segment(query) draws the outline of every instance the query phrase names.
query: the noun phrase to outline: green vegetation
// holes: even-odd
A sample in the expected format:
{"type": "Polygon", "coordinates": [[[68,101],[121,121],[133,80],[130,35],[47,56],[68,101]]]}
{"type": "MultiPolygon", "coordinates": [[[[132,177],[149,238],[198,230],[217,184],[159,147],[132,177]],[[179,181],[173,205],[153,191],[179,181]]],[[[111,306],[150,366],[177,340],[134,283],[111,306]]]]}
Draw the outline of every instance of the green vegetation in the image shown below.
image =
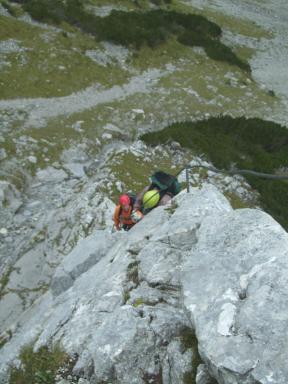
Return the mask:
{"type": "Polygon", "coordinates": [[[132,281],[137,287],[139,284],[138,265],[140,263],[137,261],[134,262],[129,264],[127,270],[127,280],[130,281],[132,281]]]}
{"type": "Polygon", "coordinates": [[[232,50],[228,47],[223,44],[219,41],[215,39],[211,39],[210,35],[203,35],[197,31],[198,32],[189,31],[184,33],[178,38],[179,42],[185,45],[192,46],[199,46],[203,47],[208,57],[214,60],[227,62],[231,64],[237,65],[237,66],[245,71],[250,72],[250,68],[249,64],[244,62],[234,54],[232,50]]]}
{"type": "Polygon", "coordinates": [[[189,4],[184,10],[182,4],[178,4],[177,7],[181,11],[186,11],[193,10],[193,13],[200,14],[210,20],[217,24],[222,28],[230,31],[235,34],[239,34],[244,36],[253,37],[258,39],[263,38],[271,38],[273,34],[271,30],[261,27],[254,22],[240,17],[235,17],[230,14],[222,13],[214,8],[209,7],[199,8],[194,8],[189,4]]]}
{"type": "Polygon", "coordinates": [[[185,327],[181,330],[180,335],[180,339],[183,350],[183,353],[190,349],[192,350],[192,353],[191,366],[192,367],[191,371],[186,373],[183,378],[183,384],[194,384],[196,379],[197,369],[198,365],[202,362],[198,352],[198,341],[194,332],[191,328],[187,327],[185,327]]]}
{"type": "Polygon", "coordinates": [[[1,333],[0,338],[0,350],[12,337],[12,331],[9,329],[7,330],[6,331],[1,333]]]}
{"type": "MultiPolygon", "coordinates": [[[[79,0],[68,0],[64,2],[60,0],[19,0],[23,5],[24,10],[30,13],[33,18],[37,20],[57,24],[63,24],[63,22],[79,27],[82,31],[92,34],[100,41],[104,40],[130,47],[137,49],[146,45],[153,48],[163,43],[173,36],[177,37],[178,41],[185,45],[192,46],[202,46],[210,58],[214,60],[224,61],[237,66],[246,71],[250,72],[250,66],[235,55],[230,48],[222,44],[219,39],[221,32],[221,28],[213,22],[209,21],[203,16],[175,12],[162,9],[152,10],[143,12],[137,11],[121,11],[113,10],[107,17],[100,17],[86,11],[83,3],[79,0]]],[[[161,5],[163,1],[157,1],[157,5],[161,5]]],[[[164,4],[170,3],[165,0],[164,4]]]]}
{"type": "Polygon", "coordinates": [[[224,194],[229,201],[233,209],[253,208],[255,208],[256,205],[256,201],[247,201],[240,198],[236,193],[230,192],[224,192],[224,194]]]}
{"type": "Polygon", "coordinates": [[[3,274],[0,280],[0,299],[4,296],[5,292],[5,288],[7,285],[9,281],[10,276],[13,270],[13,269],[10,265],[3,274]]]}
{"type": "MultiPolygon", "coordinates": [[[[185,122],[173,124],[160,131],[143,135],[141,139],[148,144],[155,145],[174,140],[178,141],[183,147],[190,148],[199,154],[205,154],[208,158],[216,167],[228,170],[233,164],[239,169],[249,169],[266,173],[277,173],[281,167],[287,167],[288,161],[288,132],[286,128],[275,123],[255,118],[247,119],[243,117],[239,118],[234,118],[225,116],[208,119],[204,121],[194,122],[185,122]]],[[[287,181],[261,179],[250,175],[246,177],[252,188],[257,189],[260,194],[260,202],[264,209],[274,217],[284,228],[288,229],[288,207],[287,203],[288,185],[287,181]]]]}
{"type": "Polygon", "coordinates": [[[188,33],[189,31],[194,34],[203,35],[209,39],[218,38],[221,34],[221,29],[215,24],[210,22],[201,16],[186,14],[182,14],[175,12],[170,12],[162,10],[156,10],[147,12],[132,12],[114,11],[108,16],[99,20],[99,25],[94,33],[104,40],[109,40],[122,45],[131,45],[137,49],[146,44],[152,48],[164,42],[172,35],[181,36],[184,32],[188,33]]]}
{"type": "Polygon", "coordinates": [[[58,346],[56,346],[50,350],[46,347],[41,347],[37,352],[33,352],[33,346],[30,345],[23,348],[20,354],[20,359],[22,363],[20,368],[12,368],[9,384],[32,384],[36,383],[41,384],[54,384],[56,375],[59,368],[65,367],[66,374],[70,374],[75,363],[75,361],[69,356],[58,346]]]}
{"type": "Polygon", "coordinates": [[[144,302],[143,298],[139,297],[141,298],[138,298],[134,301],[132,305],[136,308],[146,303],[144,302]]]}
{"type": "Polygon", "coordinates": [[[22,15],[23,13],[23,9],[14,3],[12,4],[5,0],[0,0],[0,4],[6,9],[11,16],[18,17],[22,15]]]}
{"type": "Polygon", "coordinates": [[[75,29],[72,33],[48,31],[13,18],[8,18],[0,15],[0,40],[14,39],[18,41],[19,51],[8,53],[4,56],[9,64],[2,67],[0,76],[1,98],[5,99],[16,97],[47,97],[64,96],[97,83],[101,86],[108,87],[121,84],[127,81],[127,72],[121,69],[116,62],[106,66],[101,65],[91,60],[84,52],[103,49],[97,43],[94,38],[75,29]]]}
{"type": "Polygon", "coordinates": [[[123,304],[126,304],[127,302],[130,298],[130,291],[126,289],[124,289],[123,292],[123,304]]]}
{"type": "Polygon", "coordinates": [[[29,244],[34,245],[37,243],[41,243],[42,242],[47,238],[48,234],[48,227],[46,224],[42,229],[37,232],[31,239],[29,243],[29,244]]]}

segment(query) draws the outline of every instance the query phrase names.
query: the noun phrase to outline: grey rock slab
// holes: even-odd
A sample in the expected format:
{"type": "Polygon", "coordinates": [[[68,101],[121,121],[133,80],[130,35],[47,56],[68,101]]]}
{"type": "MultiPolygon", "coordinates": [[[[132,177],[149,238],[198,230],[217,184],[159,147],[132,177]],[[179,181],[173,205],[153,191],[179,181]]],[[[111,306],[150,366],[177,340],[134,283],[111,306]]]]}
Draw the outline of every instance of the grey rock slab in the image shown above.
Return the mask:
{"type": "Polygon", "coordinates": [[[270,383],[285,384],[288,376],[286,365],[288,355],[286,331],[288,326],[287,301],[288,236],[281,226],[268,215],[259,210],[244,209],[233,211],[227,201],[214,186],[207,186],[188,194],[179,194],[176,206],[155,208],[128,232],[111,233],[100,230],[81,242],[62,262],[55,276],[58,272],[73,280],[56,296],[50,291],[34,303],[32,307],[21,316],[15,335],[2,348],[0,358],[0,377],[17,355],[23,345],[37,337],[35,348],[59,341],[68,353],[77,353],[79,357],[75,369],[79,374],[88,375],[91,383],[107,382],[143,384],[148,381],[160,379],[166,384],[176,382],[186,373],[197,368],[192,366],[193,351],[179,345],[183,329],[195,329],[200,354],[211,376],[222,384],[266,384],[270,383]],[[129,287],[130,299],[125,298],[129,287]],[[135,276],[130,275],[131,267],[135,276]]]}
{"type": "MultiPolygon", "coordinates": [[[[85,143],[83,144],[79,143],[77,146],[73,146],[67,149],[63,150],[63,151],[60,158],[63,163],[70,163],[68,162],[77,163],[85,163],[89,160],[89,156],[87,155],[88,147],[85,143]]],[[[85,121],[77,121],[78,125],[80,125],[85,121]]]]}
{"type": "Polygon", "coordinates": [[[197,367],[196,384],[217,384],[216,380],[210,377],[209,371],[206,365],[205,364],[201,364],[197,367]]]}
{"type": "Polygon", "coordinates": [[[228,201],[220,191],[215,187],[211,185],[204,185],[200,190],[195,188],[189,193],[182,192],[174,198],[172,203],[171,208],[167,207],[167,211],[171,210],[172,215],[169,220],[164,223],[155,233],[151,239],[154,241],[160,241],[168,243],[173,248],[185,250],[191,249],[196,242],[197,244],[197,232],[204,217],[211,215],[212,216],[233,210],[232,209],[228,201]],[[178,209],[173,208],[173,203],[176,207],[179,205],[178,209]]]}
{"type": "Polygon", "coordinates": [[[49,278],[43,270],[46,260],[44,256],[40,245],[36,247],[22,256],[14,265],[13,270],[9,278],[9,282],[7,285],[7,289],[25,290],[26,289],[35,289],[40,288],[43,284],[47,284],[49,278]]]}
{"type": "Polygon", "coordinates": [[[116,311],[111,317],[97,329],[94,334],[94,341],[98,342],[94,354],[94,373],[98,380],[109,380],[113,379],[113,375],[117,377],[117,382],[129,383],[129,381],[133,383],[142,383],[140,367],[144,371],[149,364],[151,348],[154,344],[154,335],[147,325],[147,319],[140,317],[138,313],[133,307],[125,306],[116,311]]]}
{"type": "Polygon", "coordinates": [[[79,276],[88,270],[100,260],[104,256],[105,256],[108,250],[117,239],[117,237],[112,235],[109,231],[100,230],[85,238],[80,240],[70,254],[66,256],[62,264],[56,271],[51,283],[51,289],[54,295],[57,295],[68,289],[79,276]]]}
{"type": "Polygon", "coordinates": [[[190,311],[197,333],[202,358],[212,365],[213,376],[223,383],[251,383],[258,382],[267,384],[270,377],[278,383],[284,384],[288,375],[287,368],[284,362],[287,352],[286,348],[287,342],[284,330],[288,325],[288,318],[286,309],[287,296],[285,292],[287,277],[288,236],[281,226],[265,213],[257,210],[244,209],[234,211],[223,215],[208,217],[203,221],[198,233],[198,242],[194,250],[187,254],[183,267],[182,277],[184,294],[184,304],[190,311]],[[270,332],[272,326],[274,331],[270,332]]]}
{"type": "Polygon", "coordinates": [[[69,176],[68,175],[65,171],[61,169],[57,169],[53,167],[50,166],[45,169],[42,169],[37,171],[36,174],[37,179],[44,183],[55,182],[60,182],[67,178],[69,176]]]}
{"type": "MultiPolygon", "coordinates": [[[[167,346],[167,360],[165,365],[164,363],[164,372],[167,374],[164,377],[163,384],[180,383],[184,382],[184,377],[191,372],[191,364],[192,358],[193,353],[191,349],[184,351],[180,341],[178,340],[174,340],[167,346]]],[[[193,368],[196,369],[196,367],[193,368]]]]}
{"type": "Polygon", "coordinates": [[[22,307],[22,301],[19,296],[15,293],[10,292],[5,295],[1,298],[0,303],[0,334],[3,332],[13,324],[17,319],[23,310],[22,307]]]}
{"type": "Polygon", "coordinates": [[[147,241],[152,238],[153,235],[158,232],[161,227],[166,223],[169,218],[169,213],[165,210],[166,206],[159,206],[150,212],[128,232],[128,239],[127,237],[128,242],[135,245],[135,243],[140,242],[144,240],[147,241]]]}
{"type": "MultiPolygon", "coordinates": [[[[100,325],[109,314],[122,305],[123,301],[122,285],[126,277],[126,269],[129,262],[130,262],[128,254],[122,254],[117,263],[111,261],[111,255],[123,248],[116,244],[98,263],[76,279],[73,286],[66,292],[64,292],[55,299],[55,308],[57,308],[54,316],[60,315],[68,310],[63,310],[63,306],[69,308],[73,302],[73,317],[65,328],[65,336],[63,341],[69,350],[77,345],[78,347],[87,346],[88,340],[90,344],[91,336],[96,328],[100,325]]],[[[58,322],[55,323],[52,317],[50,324],[39,338],[39,343],[45,343],[52,335],[57,333],[58,322]]]]}
{"type": "Polygon", "coordinates": [[[75,177],[80,178],[84,177],[86,175],[85,171],[85,167],[89,166],[89,163],[84,164],[74,163],[65,163],[63,166],[66,171],[75,177]]]}
{"type": "Polygon", "coordinates": [[[73,285],[74,281],[73,277],[68,273],[65,270],[61,265],[60,267],[58,267],[52,279],[51,284],[51,291],[55,297],[62,293],[68,289],[73,285]]]}
{"type": "Polygon", "coordinates": [[[191,328],[190,320],[185,310],[179,307],[175,311],[175,307],[162,303],[155,306],[147,306],[143,309],[144,317],[148,318],[150,323],[150,327],[157,336],[156,344],[160,347],[162,343],[169,343],[175,338],[180,338],[183,329],[191,328]]]}
{"type": "Polygon", "coordinates": [[[146,305],[155,305],[159,303],[164,302],[169,304],[175,306],[179,305],[179,296],[182,294],[177,290],[173,291],[173,287],[165,287],[171,289],[161,290],[150,287],[146,281],[142,281],[136,288],[132,289],[129,293],[130,299],[129,297],[128,303],[134,305],[138,305],[142,303],[146,305]]]}
{"type": "Polygon", "coordinates": [[[139,279],[144,280],[149,284],[153,286],[158,285],[179,286],[180,282],[179,277],[179,269],[181,253],[177,250],[170,248],[168,245],[151,241],[139,254],[136,259],[140,261],[139,266],[139,279]]]}
{"type": "Polygon", "coordinates": [[[22,347],[35,341],[40,331],[42,330],[45,323],[45,319],[52,315],[53,310],[51,296],[48,292],[38,301],[37,305],[32,306],[29,311],[23,312],[22,316],[18,320],[14,330],[13,331],[13,335],[11,342],[7,343],[2,347],[0,357],[0,384],[9,382],[7,374],[9,370],[9,363],[14,362],[19,354],[22,347]]]}

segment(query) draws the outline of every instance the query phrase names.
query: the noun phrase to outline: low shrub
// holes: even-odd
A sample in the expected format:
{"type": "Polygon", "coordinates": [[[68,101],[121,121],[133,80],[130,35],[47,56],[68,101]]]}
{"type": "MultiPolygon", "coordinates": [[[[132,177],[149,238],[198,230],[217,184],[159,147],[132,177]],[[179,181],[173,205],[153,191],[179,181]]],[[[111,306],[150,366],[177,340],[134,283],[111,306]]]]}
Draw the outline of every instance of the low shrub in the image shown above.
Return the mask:
{"type": "Polygon", "coordinates": [[[25,10],[36,20],[59,24],[64,21],[73,25],[81,29],[85,32],[92,34],[100,41],[104,40],[130,47],[137,49],[145,45],[153,48],[162,43],[173,36],[177,38],[180,43],[191,46],[202,46],[210,58],[220,61],[224,61],[237,66],[246,71],[250,71],[249,64],[243,62],[235,55],[231,49],[220,42],[221,28],[216,24],[199,15],[187,14],[159,9],[143,12],[131,11],[127,12],[113,10],[107,17],[101,17],[88,13],[85,9],[83,1],[77,0],[17,0],[22,3],[25,10]]]}
{"type": "Polygon", "coordinates": [[[10,378],[9,384],[31,384],[35,383],[42,384],[55,384],[55,377],[60,367],[61,369],[61,376],[63,376],[63,371],[65,377],[71,374],[75,361],[69,356],[58,346],[56,346],[50,350],[46,347],[41,347],[37,352],[33,352],[33,346],[30,345],[23,348],[20,354],[21,366],[20,368],[12,368],[10,378]]]}

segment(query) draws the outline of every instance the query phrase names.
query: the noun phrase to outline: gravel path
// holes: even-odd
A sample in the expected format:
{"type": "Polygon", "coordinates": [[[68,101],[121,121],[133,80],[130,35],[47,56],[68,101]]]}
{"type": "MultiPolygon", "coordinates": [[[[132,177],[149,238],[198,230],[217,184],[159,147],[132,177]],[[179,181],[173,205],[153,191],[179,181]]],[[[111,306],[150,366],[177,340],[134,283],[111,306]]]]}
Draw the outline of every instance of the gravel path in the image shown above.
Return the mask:
{"type": "Polygon", "coordinates": [[[137,93],[148,93],[161,77],[166,75],[173,69],[168,66],[164,72],[157,69],[152,69],[145,72],[138,76],[132,77],[129,83],[120,86],[116,85],[109,89],[103,90],[98,90],[96,85],[89,87],[82,91],[64,97],[46,98],[30,98],[7,100],[0,101],[0,109],[17,110],[25,110],[28,114],[27,126],[41,127],[46,125],[46,120],[50,118],[62,115],[70,115],[74,113],[83,111],[94,107],[100,104],[115,101],[137,93]]]}

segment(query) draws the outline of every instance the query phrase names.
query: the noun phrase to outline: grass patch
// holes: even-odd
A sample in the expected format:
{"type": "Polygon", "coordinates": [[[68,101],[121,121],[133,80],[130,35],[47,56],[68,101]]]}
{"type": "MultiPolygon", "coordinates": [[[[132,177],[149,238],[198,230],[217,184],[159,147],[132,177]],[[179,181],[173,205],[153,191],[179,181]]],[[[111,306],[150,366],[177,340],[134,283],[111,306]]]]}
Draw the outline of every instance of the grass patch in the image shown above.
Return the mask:
{"type": "MultiPolygon", "coordinates": [[[[172,140],[178,141],[183,147],[190,148],[199,154],[205,154],[216,167],[224,169],[229,169],[233,163],[239,169],[250,169],[261,172],[274,174],[280,167],[287,167],[288,161],[288,132],[286,128],[275,123],[255,118],[247,119],[243,117],[239,118],[234,118],[227,116],[221,116],[198,122],[186,122],[173,124],[160,131],[143,135],[142,140],[148,144],[156,145],[172,140]]],[[[264,209],[276,219],[284,228],[288,229],[288,207],[287,203],[288,185],[287,181],[278,181],[262,179],[250,175],[246,177],[251,186],[260,192],[260,203],[264,209]]]]}
{"type": "Polygon", "coordinates": [[[47,31],[13,18],[0,16],[0,40],[18,40],[19,50],[5,54],[5,60],[10,64],[3,67],[0,74],[1,94],[2,99],[18,97],[46,97],[65,96],[96,83],[105,87],[110,87],[114,85],[120,85],[127,81],[128,75],[126,71],[121,69],[117,63],[112,62],[108,66],[103,66],[91,60],[85,53],[86,51],[101,50],[94,38],[75,29],[72,33],[47,31]]]}
{"type": "Polygon", "coordinates": [[[224,192],[225,197],[228,199],[233,209],[240,209],[249,208],[253,208],[255,207],[255,203],[241,199],[236,193],[230,192],[224,192]]]}
{"type": "Polygon", "coordinates": [[[65,371],[69,374],[71,374],[75,361],[58,346],[53,347],[51,350],[46,347],[41,347],[37,352],[33,352],[33,346],[30,345],[23,348],[20,354],[20,359],[22,363],[20,368],[12,368],[9,384],[30,384],[34,383],[43,384],[54,384],[56,375],[59,369],[65,367],[65,371]]]}
{"type": "Polygon", "coordinates": [[[62,126],[56,122],[52,120],[48,124],[45,128],[41,129],[31,129],[26,131],[27,135],[31,137],[35,140],[37,140],[37,146],[34,151],[34,154],[37,158],[37,164],[30,164],[30,170],[33,175],[37,168],[45,168],[49,164],[53,164],[54,162],[58,162],[63,150],[70,148],[76,142],[81,142],[81,135],[77,132],[70,126],[62,126]],[[49,158],[49,161],[44,160],[49,158]],[[53,126],[53,122],[55,123],[53,126]]]}
{"type": "MultiPolygon", "coordinates": [[[[68,0],[64,2],[60,0],[21,0],[24,9],[36,20],[59,24],[63,22],[79,27],[82,31],[92,34],[100,41],[108,41],[137,49],[146,45],[152,48],[160,45],[166,41],[172,36],[176,36],[181,44],[192,46],[202,46],[205,50],[208,56],[214,60],[224,61],[237,66],[246,71],[250,72],[250,66],[236,56],[231,49],[220,42],[221,28],[216,24],[199,15],[188,14],[163,9],[159,9],[142,12],[138,11],[129,11],[129,12],[114,10],[106,17],[100,17],[92,14],[86,11],[83,3],[79,0],[68,0]]],[[[163,2],[157,1],[157,5],[161,6],[163,2]]],[[[165,4],[170,3],[165,0],[165,4]]]]}

